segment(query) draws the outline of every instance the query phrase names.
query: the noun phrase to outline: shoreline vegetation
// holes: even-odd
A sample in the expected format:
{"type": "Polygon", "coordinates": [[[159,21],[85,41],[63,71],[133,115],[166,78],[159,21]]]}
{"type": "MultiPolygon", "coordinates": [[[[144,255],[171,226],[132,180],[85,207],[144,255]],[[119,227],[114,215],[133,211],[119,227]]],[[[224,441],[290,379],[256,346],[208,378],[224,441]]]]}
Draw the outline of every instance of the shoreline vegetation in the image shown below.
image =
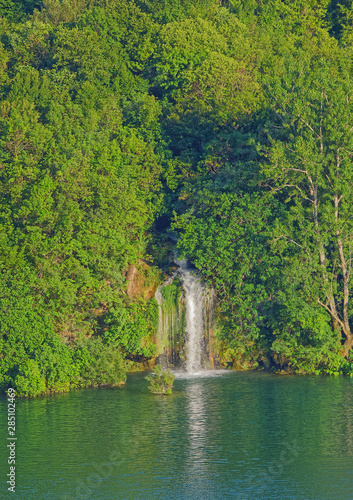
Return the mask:
{"type": "Polygon", "coordinates": [[[238,369],[270,369],[285,373],[353,375],[352,287],[353,231],[353,10],[352,1],[246,0],[2,0],[0,8],[0,391],[13,387],[19,396],[33,396],[95,385],[120,385],[137,366],[153,368],[157,355],[158,305],[153,294],[173,271],[172,251],[189,260],[216,295],[216,322],[212,354],[217,366],[238,369]]]}

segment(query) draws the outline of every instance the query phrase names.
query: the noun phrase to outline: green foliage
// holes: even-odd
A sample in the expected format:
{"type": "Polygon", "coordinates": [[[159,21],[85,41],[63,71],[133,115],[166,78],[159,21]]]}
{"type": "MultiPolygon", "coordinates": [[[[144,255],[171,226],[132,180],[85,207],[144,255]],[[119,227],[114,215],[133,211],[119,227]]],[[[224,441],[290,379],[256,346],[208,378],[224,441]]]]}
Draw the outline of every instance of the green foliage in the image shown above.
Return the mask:
{"type": "Polygon", "coordinates": [[[136,356],[148,358],[152,357],[156,352],[155,337],[158,321],[158,304],[154,298],[147,301],[142,299],[131,302],[127,305],[123,312],[120,311],[110,310],[107,320],[108,328],[102,335],[103,338],[118,343],[127,355],[131,357],[136,356]],[[120,317],[123,313],[123,319],[120,317]]]}
{"type": "Polygon", "coordinates": [[[226,42],[211,23],[200,18],[167,24],[161,29],[158,36],[156,60],[155,62],[157,71],[155,84],[159,86],[171,96],[176,97],[186,84],[188,75],[192,72],[213,52],[221,52],[226,50],[226,42]]]}
{"type": "Polygon", "coordinates": [[[34,9],[40,8],[42,2],[35,0],[0,0],[0,16],[8,19],[12,22],[19,22],[24,20],[28,15],[32,13],[34,9]]]}
{"type": "Polygon", "coordinates": [[[275,79],[269,90],[274,103],[275,112],[281,124],[272,138],[268,164],[264,165],[263,171],[275,191],[281,193],[282,200],[289,207],[283,213],[284,219],[278,221],[274,229],[275,238],[287,242],[278,249],[288,262],[301,259],[303,277],[312,290],[311,297],[329,312],[335,329],[341,328],[346,338],[346,345],[350,345],[352,335],[350,331],[349,318],[351,308],[349,300],[352,226],[350,213],[352,192],[351,181],[353,173],[351,159],[353,140],[351,127],[352,109],[351,97],[353,89],[347,69],[322,59],[310,62],[303,59],[289,62],[285,79],[275,79]]]}
{"type": "Polygon", "coordinates": [[[219,0],[168,0],[170,1],[162,0],[137,0],[136,3],[146,12],[147,12],[162,25],[170,22],[183,20],[187,18],[192,18],[196,16],[205,17],[212,15],[219,6],[219,0]]]}
{"type": "Polygon", "coordinates": [[[154,368],[155,373],[145,377],[150,384],[148,388],[153,393],[158,394],[162,394],[166,395],[172,393],[172,388],[174,381],[176,377],[170,370],[163,370],[162,366],[157,364],[154,368]]]}
{"type": "Polygon", "coordinates": [[[14,385],[13,386],[17,394],[21,396],[33,396],[40,395],[46,392],[46,384],[45,378],[41,372],[40,368],[38,364],[34,359],[28,359],[19,365],[19,372],[14,381],[14,385]]]}
{"type": "MultiPolygon", "coordinates": [[[[18,372],[19,366],[27,366],[27,359],[35,360],[37,352],[41,349],[43,342],[55,338],[55,334],[50,312],[45,306],[45,302],[36,289],[38,281],[34,273],[27,269],[15,272],[9,271],[3,268],[0,275],[0,308],[1,312],[0,325],[0,378],[2,387],[8,387],[15,378],[18,372]]],[[[29,371],[25,368],[25,374],[29,371]]]]}
{"type": "MultiPolygon", "coordinates": [[[[273,360],[280,369],[287,369],[299,373],[313,373],[317,370],[327,371],[332,370],[337,371],[341,368],[343,359],[338,353],[341,347],[340,336],[337,331],[333,331],[329,323],[329,315],[318,307],[301,301],[299,296],[296,301],[292,295],[286,305],[283,296],[282,305],[268,321],[272,326],[272,341],[270,349],[273,360]]],[[[286,290],[287,297],[290,295],[286,290]]]]}
{"type": "Polygon", "coordinates": [[[261,304],[269,299],[268,283],[280,265],[280,261],[269,254],[267,227],[269,217],[271,216],[270,207],[265,200],[255,195],[220,192],[212,192],[211,184],[193,196],[191,210],[178,218],[174,227],[182,231],[179,246],[192,260],[218,295],[218,310],[221,315],[223,326],[221,333],[222,337],[226,337],[228,347],[236,349],[247,344],[250,345],[260,334],[259,323],[261,316],[261,304]]]}
{"type": "MultiPolygon", "coordinates": [[[[130,298],[127,293],[127,267],[153,255],[158,266],[168,266],[170,245],[168,234],[172,213],[180,247],[216,291],[218,303],[218,337],[224,361],[232,362],[237,356],[256,365],[265,353],[278,368],[312,372],[316,370],[350,373],[350,322],[352,317],[350,271],[352,236],[350,209],[352,177],[351,82],[352,2],[199,0],[69,0],[19,1],[1,0],[0,5],[0,305],[0,366],[1,388],[14,384],[21,395],[34,395],[84,385],[121,383],[125,377],[124,356],[137,361],[154,358],[158,308],[154,299],[130,298]],[[340,353],[340,331],[346,359],[340,353]]],[[[174,307],[179,294],[177,284],[162,288],[168,307],[174,307]]],[[[152,289],[160,278],[152,272],[141,288],[152,289]]]]}
{"type": "Polygon", "coordinates": [[[100,338],[81,341],[72,346],[66,345],[55,331],[51,309],[38,291],[41,282],[35,274],[27,269],[15,272],[10,272],[3,269],[0,278],[0,308],[1,312],[0,327],[0,383],[3,390],[10,386],[14,387],[19,396],[34,396],[46,393],[66,391],[73,387],[95,384],[117,384],[125,381],[125,368],[119,348],[115,345],[105,345],[100,338]]]}
{"type": "Polygon", "coordinates": [[[93,338],[86,340],[81,340],[76,343],[74,352],[73,359],[79,371],[79,383],[81,386],[102,385],[108,385],[113,386],[123,384],[126,380],[126,371],[122,355],[118,346],[113,344],[106,345],[99,337],[95,339],[93,338]]]}
{"type": "Polygon", "coordinates": [[[179,302],[181,294],[181,290],[180,281],[177,277],[171,283],[161,289],[161,293],[164,299],[165,306],[168,308],[175,308],[175,305],[179,302]]]}

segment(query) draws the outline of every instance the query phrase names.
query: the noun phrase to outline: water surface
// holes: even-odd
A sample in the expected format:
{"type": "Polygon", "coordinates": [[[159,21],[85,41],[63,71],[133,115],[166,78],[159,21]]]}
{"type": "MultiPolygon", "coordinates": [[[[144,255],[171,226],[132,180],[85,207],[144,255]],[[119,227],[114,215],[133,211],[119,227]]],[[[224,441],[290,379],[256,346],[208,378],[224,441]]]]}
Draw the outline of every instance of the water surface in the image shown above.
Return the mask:
{"type": "Polygon", "coordinates": [[[178,376],[172,396],[151,395],[147,389],[147,383],[141,374],[130,375],[126,387],[105,389],[87,389],[50,397],[17,401],[16,494],[7,493],[5,483],[8,470],[6,454],[6,400],[2,397],[0,466],[3,498],[18,498],[26,500],[67,499],[124,500],[184,499],[197,500],[253,500],[257,498],[272,500],[353,500],[353,379],[340,377],[300,377],[244,372],[219,372],[200,376],[178,376]]]}

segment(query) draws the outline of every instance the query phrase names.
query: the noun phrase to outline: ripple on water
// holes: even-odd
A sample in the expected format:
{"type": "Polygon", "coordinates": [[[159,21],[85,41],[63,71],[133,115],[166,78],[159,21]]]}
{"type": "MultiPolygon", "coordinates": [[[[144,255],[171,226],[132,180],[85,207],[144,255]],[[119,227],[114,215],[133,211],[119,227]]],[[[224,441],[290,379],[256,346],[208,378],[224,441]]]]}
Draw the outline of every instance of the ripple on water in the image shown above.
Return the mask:
{"type": "MultiPolygon", "coordinates": [[[[226,499],[251,500],[258,498],[266,500],[352,500],[353,482],[353,380],[341,377],[279,377],[272,374],[219,370],[196,374],[177,372],[172,396],[150,395],[143,373],[130,375],[126,386],[121,388],[82,390],[47,398],[18,401],[17,409],[18,439],[17,444],[18,498],[29,500],[65,499],[123,500],[182,499],[222,500],[226,499]]],[[[3,476],[7,473],[6,452],[3,446],[0,450],[0,465],[3,476]]],[[[4,420],[6,405],[2,405],[0,418],[4,420]]]]}

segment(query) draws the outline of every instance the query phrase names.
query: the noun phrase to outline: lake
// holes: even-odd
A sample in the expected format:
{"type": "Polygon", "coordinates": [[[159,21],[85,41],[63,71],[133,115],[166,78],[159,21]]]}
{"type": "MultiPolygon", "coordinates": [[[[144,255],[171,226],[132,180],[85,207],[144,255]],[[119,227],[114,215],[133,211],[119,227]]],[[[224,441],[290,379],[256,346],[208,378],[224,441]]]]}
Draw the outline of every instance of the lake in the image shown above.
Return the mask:
{"type": "Polygon", "coordinates": [[[191,376],[178,374],[171,397],[150,394],[143,374],[131,374],[125,387],[79,390],[66,394],[16,401],[16,495],[10,494],[4,486],[9,467],[7,463],[6,400],[2,396],[1,415],[1,440],[0,461],[3,498],[19,498],[24,500],[71,499],[118,500],[190,499],[201,500],[253,500],[258,498],[272,500],[353,500],[353,378],[309,376],[282,376],[261,372],[231,372],[217,371],[191,376]]]}

